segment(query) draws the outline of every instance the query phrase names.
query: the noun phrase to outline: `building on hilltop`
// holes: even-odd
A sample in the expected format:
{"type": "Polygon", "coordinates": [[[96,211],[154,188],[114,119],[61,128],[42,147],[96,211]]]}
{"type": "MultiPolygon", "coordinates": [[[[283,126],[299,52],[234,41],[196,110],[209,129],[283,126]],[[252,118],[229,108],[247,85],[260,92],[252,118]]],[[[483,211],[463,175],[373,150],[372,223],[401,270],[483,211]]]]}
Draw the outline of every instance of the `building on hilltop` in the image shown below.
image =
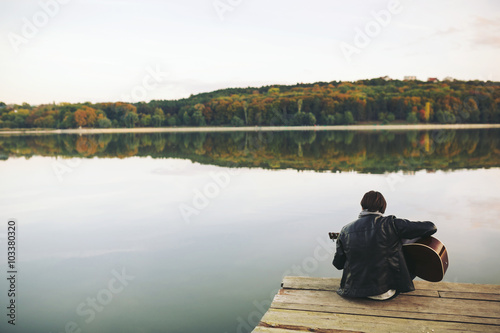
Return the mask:
{"type": "Polygon", "coordinates": [[[435,83],[440,81],[436,78],[433,78],[429,77],[427,81],[428,82],[434,82],[435,83]]]}
{"type": "Polygon", "coordinates": [[[412,81],[416,80],[416,76],[404,76],[404,81],[412,81]]]}

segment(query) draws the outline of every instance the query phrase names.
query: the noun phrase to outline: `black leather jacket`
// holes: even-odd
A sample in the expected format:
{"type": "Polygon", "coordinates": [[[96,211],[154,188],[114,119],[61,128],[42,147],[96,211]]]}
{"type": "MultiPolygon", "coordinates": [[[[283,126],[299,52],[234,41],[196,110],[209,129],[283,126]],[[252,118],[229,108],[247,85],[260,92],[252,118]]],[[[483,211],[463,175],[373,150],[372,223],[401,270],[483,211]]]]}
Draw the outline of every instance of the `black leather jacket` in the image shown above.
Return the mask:
{"type": "Polygon", "coordinates": [[[432,222],[413,222],[393,216],[382,216],[377,213],[363,215],[363,212],[357,220],[343,227],[337,240],[336,252],[334,257],[333,264],[339,270],[344,269],[338,294],[343,296],[358,297],[363,297],[381,294],[392,288],[401,293],[415,290],[414,286],[405,261],[402,249],[402,239],[411,239],[431,235],[438,230],[432,222]]]}

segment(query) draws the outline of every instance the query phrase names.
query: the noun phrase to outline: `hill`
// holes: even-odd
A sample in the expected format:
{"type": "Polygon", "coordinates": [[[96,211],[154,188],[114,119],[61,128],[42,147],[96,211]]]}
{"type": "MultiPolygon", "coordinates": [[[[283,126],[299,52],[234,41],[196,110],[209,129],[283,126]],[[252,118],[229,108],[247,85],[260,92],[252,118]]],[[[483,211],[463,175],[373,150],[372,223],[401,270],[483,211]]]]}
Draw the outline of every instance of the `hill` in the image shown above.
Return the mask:
{"type": "Polygon", "coordinates": [[[180,100],[153,100],[149,102],[129,103],[120,102],[102,103],[67,103],[33,106],[25,103],[21,105],[10,105],[0,102],[0,128],[67,128],[90,127],[101,128],[122,127],[203,126],[269,126],[350,124],[371,122],[392,123],[500,123],[500,82],[464,81],[434,82],[387,80],[380,78],[350,82],[321,82],[306,84],[265,86],[258,88],[230,88],[195,95],[180,100]]]}

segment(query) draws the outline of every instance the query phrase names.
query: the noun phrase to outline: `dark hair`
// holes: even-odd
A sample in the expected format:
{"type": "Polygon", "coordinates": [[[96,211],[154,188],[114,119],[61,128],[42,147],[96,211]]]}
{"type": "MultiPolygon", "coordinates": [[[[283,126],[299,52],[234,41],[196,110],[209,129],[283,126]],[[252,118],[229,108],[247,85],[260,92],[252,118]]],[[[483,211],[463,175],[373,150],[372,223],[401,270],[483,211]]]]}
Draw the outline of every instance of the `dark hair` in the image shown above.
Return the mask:
{"type": "Polygon", "coordinates": [[[367,210],[371,212],[375,212],[378,211],[383,214],[385,212],[387,204],[385,199],[383,195],[379,192],[375,191],[366,192],[361,201],[361,205],[364,210],[367,210]]]}

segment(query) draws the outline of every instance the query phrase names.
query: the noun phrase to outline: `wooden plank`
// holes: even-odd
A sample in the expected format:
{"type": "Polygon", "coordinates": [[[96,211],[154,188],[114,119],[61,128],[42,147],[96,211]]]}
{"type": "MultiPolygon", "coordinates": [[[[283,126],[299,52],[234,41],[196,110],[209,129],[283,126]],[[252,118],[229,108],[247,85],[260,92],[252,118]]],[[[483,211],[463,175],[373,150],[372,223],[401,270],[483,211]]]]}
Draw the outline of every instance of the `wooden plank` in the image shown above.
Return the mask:
{"type": "MultiPolygon", "coordinates": [[[[336,278],[321,278],[299,277],[294,277],[288,276],[283,279],[282,287],[285,289],[293,289],[316,290],[333,291],[337,291],[340,285],[340,279],[336,278]]],[[[407,294],[410,294],[418,296],[439,297],[439,294],[437,290],[430,290],[421,288],[422,290],[419,289],[407,294]]]]}
{"type": "Polygon", "coordinates": [[[305,277],[287,276],[283,278],[282,287],[286,289],[296,289],[319,290],[323,290],[336,291],[339,287],[340,283],[340,279],[334,278],[315,278],[305,277]]]}
{"type": "Polygon", "coordinates": [[[408,296],[401,295],[390,301],[381,302],[365,299],[355,299],[343,298],[332,292],[323,291],[292,290],[280,290],[279,294],[275,296],[271,308],[280,308],[306,310],[348,314],[369,315],[415,319],[438,320],[445,320],[455,322],[461,322],[484,323],[500,325],[500,303],[474,300],[462,300],[408,296]]]}
{"type": "Polygon", "coordinates": [[[418,289],[425,289],[443,291],[466,292],[482,293],[491,294],[500,294],[500,285],[486,284],[457,283],[445,282],[441,282],[435,283],[424,281],[414,281],[415,287],[418,289]]]}
{"type": "Polygon", "coordinates": [[[400,295],[411,296],[415,296],[434,297],[440,297],[439,292],[435,290],[425,290],[417,289],[414,291],[402,294],[400,295]]]}
{"type": "Polygon", "coordinates": [[[482,300],[496,302],[500,302],[500,295],[498,294],[481,293],[461,292],[455,292],[439,291],[439,296],[443,298],[465,299],[470,300],[482,300]]]}
{"type": "Polygon", "coordinates": [[[303,333],[304,331],[291,330],[278,328],[274,328],[261,326],[257,326],[252,332],[253,333],[294,333],[298,332],[303,333]]]}
{"type": "MultiPolygon", "coordinates": [[[[491,294],[500,294],[500,285],[482,284],[459,283],[441,282],[435,283],[424,281],[414,281],[414,284],[417,290],[449,291],[462,292],[469,292],[491,294]]],[[[340,284],[340,279],[336,278],[322,278],[300,277],[294,277],[288,276],[283,279],[282,287],[286,289],[296,289],[319,290],[323,290],[336,291],[340,284]]]]}
{"type": "Polygon", "coordinates": [[[355,315],[371,315],[381,317],[403,318],[408,319],[455,322],[459,323],[463,322],[483,324],[494,325],[500,325],[500,320],[497,318],[488,318],[468,317],[453,315],[448,315],[427,313],[396,311],[379,310],[375,307],[369,308],[354,308],[348,307],[340,308],[334,305],[306,304],[282,302],[277,302],[272,305],[272,309],[281,309],[307,311],[348,314],[355,315]]]}
{"type": "MultiPolygon", "coordinates": [[[[381,318],[384,317],[408,319],[436,321],[442,321],[460,323],[464,322],[469,323],[495,325],[500,328],[498,319],[486,318],[463,317],[450,315],[438,315],[428,314],[412,313],[410,318],[406,312],[391,312],[373,309],[371,311],[367,312],[363,315],[370,315],[377,316],[381,318]]],[[[359,309],[346,308],[341,311],[332,306],[312,304],[282,303],[277,303],[273,309],[279,309],[299,311],[328,312],[326,313],[339,313],[349,315],[359,315],[359,309]]]]}
{"type": "MultiPolygon", "coordinates": [[[[302,327],[295,325],[288,325],[287,328],[281,328],[261,326],[257,326],[251,333],[297,333],[312,332],[306,327],[302,327]]],[[[364,333],[359,331],[346,330],[330,329],[326,329],[328,330],[314,331],[320,333],[364,333]]]]}
{"type": "Polygon", "coordinates": [[[293,327],[300,328],[304,327],[310,332],[331,332],[332,329],[339,330],[370,332],[458,332],[498,332],[498,326],[478,324],[461,323],[419,320],[369,316],[339,314],[305,311],[297,311],[277,309],[270,309],[262,318],[260,326],[280,328],[293,327]]]}

